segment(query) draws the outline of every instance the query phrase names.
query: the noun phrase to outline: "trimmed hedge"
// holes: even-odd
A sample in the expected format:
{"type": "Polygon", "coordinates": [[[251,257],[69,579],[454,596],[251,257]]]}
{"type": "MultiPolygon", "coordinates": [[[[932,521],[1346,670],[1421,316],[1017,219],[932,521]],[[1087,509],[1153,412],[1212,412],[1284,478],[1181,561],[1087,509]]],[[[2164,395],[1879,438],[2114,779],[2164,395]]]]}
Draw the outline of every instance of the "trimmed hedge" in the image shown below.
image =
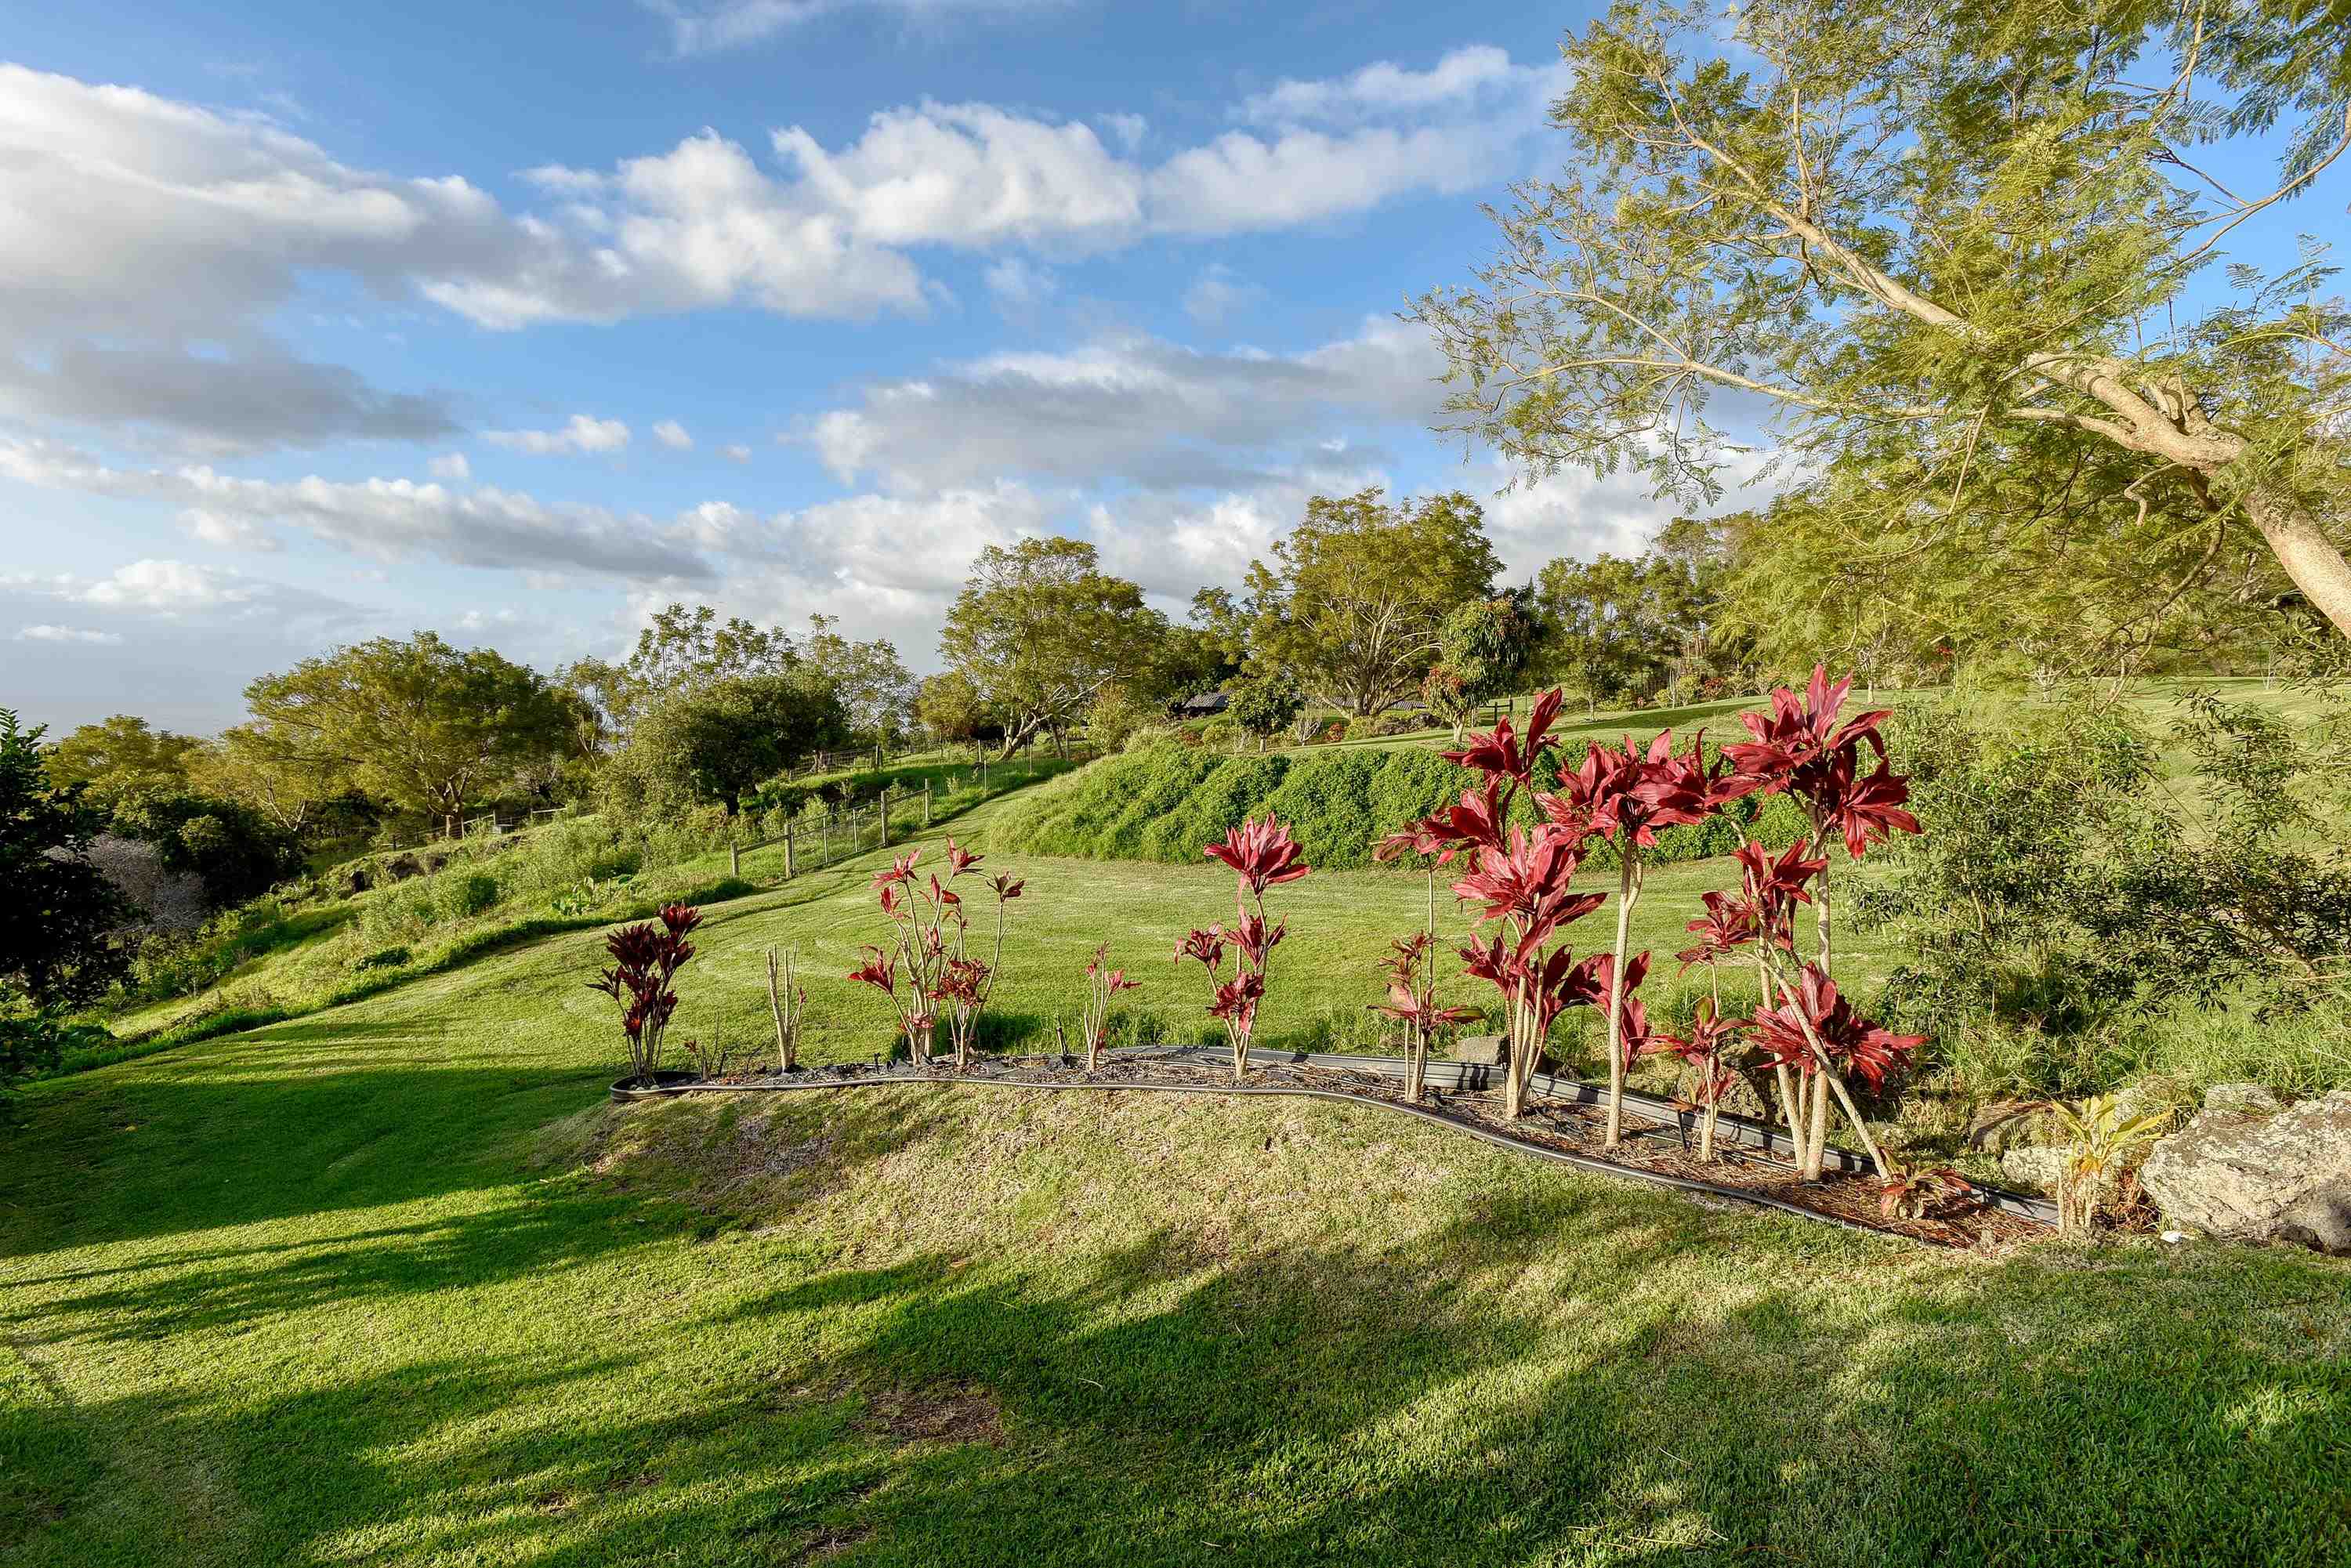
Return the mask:
{"type": "MultiPolygon", "coordinates": [[[[1008,851],[1094,859],[1123,859],[1190,865],[1202,860],[1202,846],[1252,816],[1272,813],[1290,824],[1310,863],[1335,870],[1373,866],[1372,849],[1385,835],[1449,801],[1478,782],[1476,775],[1419,747],[1229,755],[1159,743],[1102,759],[1027,792],[998,827],[996,842],[1008,851]]],[[[1652,861],[1686,861],[1729,853],[1740,841],[1734,821],[1718,818],[1701,825],[1660,831],[1652,861]]],[[[1792,801],[1778,798],[1738,802],[1732,814],[1750,836],[1777,851],[1804,832],[1804,819],[1792,801]]],[[[1612,869],[1618,863],[1614,845],[1593,844],[1586,865],[1612,869]]],[[[1514,817],[1531,821],[1536,812],[1524,795],[1513,807],[1514,817]]],[[[1394,864],[1416,870],[1409,858],[1394,864]]]]}

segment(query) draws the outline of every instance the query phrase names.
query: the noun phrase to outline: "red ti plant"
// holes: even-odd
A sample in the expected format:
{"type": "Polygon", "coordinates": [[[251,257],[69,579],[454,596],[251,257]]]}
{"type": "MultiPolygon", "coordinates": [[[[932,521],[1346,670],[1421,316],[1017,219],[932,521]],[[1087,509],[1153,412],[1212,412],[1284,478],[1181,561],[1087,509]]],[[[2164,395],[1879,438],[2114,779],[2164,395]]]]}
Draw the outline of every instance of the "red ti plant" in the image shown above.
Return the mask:
{"type": "MultiPolygon", "coordinates": [[[[1658,829],[1703,821],[1710,813],[1758,787],[1720,763],[1709,769],[1703,758],[1703,731],[1695,737],[1687,754],[1674,755],[1670,729],[1656,737],[1645,752],[1636,748],[1628,736],[1620,749],[1590,745],[1584,766],[1562,780],[1562,789],[1540,800],[1550,820],[1561,826],[1612,839],[1619,853],[1620,873],[1614,950],[1618,974],[1630,974],[1625,959],[1631,914],[1642,893],[1646,868],[1644,851],[1655,846],[1658,829]]],[[[1611,1147],[1621,1140],[1625,1075],[1631,1057],[1625,1041],[1625,999],[1621,989],[1608,998],[1606,1049],[1610,1073],[1604,1139],[1611,1147]]]]}
{"type": "Polygon", "coordinates": [[[1749,1019],[1721,1017],[1718,1001],[1710,998],[1699,1001],[1689,1036],[1682,1037],[1660,1032],[1649,1038],[1643,1049],[1654,1052],[1668,1052],[1679,1058],[1688,1068],[1692,1082],[1692,1099],[1700,1114],[1699,1158],[1712,1161],[1721,1102],[1740,1082],[1740,1075],[1731,1062],[1731,1053],[1749,1027],[1749,1019]]]}
{"type": "Polygon", "coordinates": [[[1123,970],[1109,967],[1107,942],[1097,946],[1086,967],[1087,994],[1081,1020],[1088,1072],[1099,1071],[1101,1051],[1106,1042],[1111,1006],[1115,994],[1123,990],[1139,988],[1141,982],[1128,977],[1123,970]]]}
{"type": "Polygon", "coordinates": [[[1917,832],[1919,824],[1907,810],[1907,782],[1891,772],[1879,730],[1888,710],[1876,710],[1839,720],[1852,681],[1831,682],[1817,665],[1802,697],[1784,686],[1772,692],[1771,713],[1740,715],[1752,739],[1722,748],[1732,763],[1762,794],[1788,791],[1804,805],[1819,859],[1789,863],[1803,848],[1801,844],[1767,869],[1759,850],[1751,864],[1742,851],[1745,875],[1771,882],[1783,915],[1800,900],[1815,906],[1814,959],[1792,980],[1778,975],[1783,950],[1793,963],[1792,929],[1782,928],[1774,941],[1757,945],[1764,999],[1756,1018],[1759,1034],[1766,1034],[1765,1014],[1782,1013],[1780,1040],[1806,1036],[1805,1051],[1781,1051],[1772,1057],[1804,1177],[1817,1180],[1823,1166],[1829,1096],[1834,1093],[1884,1174],[1886,1166],[1844,1082],[1837,1050],[1822,1038],[1813,1003],[1843,1005],[1830,981],[1834,956],[1829,844],[1841,839],[1853,860],[1897,831],[1917,832]],[[1789,1069],[1802,1072],[1810,1104],[1789,1095],[1789,1069]],[[1865,776],[1859,768],[1864,744],[1876,755],[1876,767],[1865,776]]]}
{"type": "MultiPolygon", "coordinates": [[[[1860,1077],[1875,1093],[1907,1060],[1925,1037],[1898,1035],[1857,1014],[1820,966],[1807,964],[1801,967],[1794,984],[1782,987],[1781,1005],[1759,1009],[1752,1021],[1759,1045],[1775,1069],[1797,1068],[1813,1085],[1824,1082],[1833,1088],[1882,1176],[1888,1166],[1840,1076],[1847,1071],[1860,1077]]],[[[1815,1116],[1811,1131],[1813,1141],[1803,1160],[1810,1177],[1816,1179],[1824,1159],[1825,1116],[1815,1116]]]]}
{"type": "Polygon", "coordinates": [[[1577,967],[1566,947],[1552,945],[1565,925],[1598,908],[1605,895],[1575,893],[1570,885],[1593,825],[1588,814],[1569,821],[1556,812],[1531,831],[1504,827],[1510,803],[1519,792],[1531,786],[1534,767],[1552,746],[1546,737],[1562,702],[1555,689],[1535,700],[1523,735],[1505,718],[1445,758],[1484,774],[1484,785],[1385,841],[1381,848],[1463,857],[1468,868],[1452,886],[1457,896],[1479,904],[1479,925],[1499,924],[1502,928],[1460,950],[1467,972],[1495,986],[1505,999],[1509,1051],[1504,1084],[1505,1113],[1523,1115],[1528,1088],[1555,1017],[1573,999],[1567,986],[1577,967]]]}
{"type": "Polygon", "coordinates": [[[1243,1082],[1257,1010],[1263,998],[1270,951],[1286,937],[1286,921],[1269,925],[1262,898],[1266,888],[1302,878],[1310,873],[1287,826],[1269,815],[1262,822],[1253,818],[1228,831],[1224,841],[1205,846],[1205,854],[1231,867],[1238,875],[1236,919],[1228,928],[1221,924],[1190,931],[1174,956],[1178,962],[1188,956],[1204,964],[1211,991],[1208,1013],[1221,1021],[1233,1051],[1235,1082],[1243,1082]],[[1228,943],[1237,955],[1236,972],[1231,980],[1222,979],[1221,964],[1228,943]]]}
{"type": "Polygon", "coordinates": [[[982,883],[994,893],[997,913],[991,957],[984,962],[967,955],[968,922],[963,897],[949,883],[975,872],[984,857],[967,851],[949,837],[944,849],[949,874],[944,883],[935,872],[924,884],[914,880],[920,850],[907,850],[872,879],[879,905],[893,925],[893,939],[891,947],[864,946],[864,962],[846,977],[873,986],[891,997],[913,1060],[928,1062],[943,1005],[957,1066],[966,1066],[1000,967],[1006,904],[1022,895],[1023,883],[1000,873],[986,877],[982,883]]]}
{"type": "Polygon", "coordinates": [[[696,952],[686,937],[703,919],[697,908],[675,903],[659,910],[657,921],[625,926],[608,934],[605,946],[614,964],[589,986],[614,998],[622,1006],[622,1027],[630,1058],[630,1083],[651,1084],[659,1070],[665,1031],[680,1000],[672,985],[676,973],[696,952]]]}
{"type": "Polygon", "coordinates": [[[1439,1006],[1435,999],[1437,940],[1433,929],[1393,941],[1391,953],[1380,965],[1388,978],[1387,1001],[1374,1005],[1374,1009],[1405,1025],[1409,1063],[1407,1082],[1407,1097],[1416,1103],[1423,1095],[1431,1042],[1437,1030],[1477,1018],[1475,1009],[1439,1006]]]}

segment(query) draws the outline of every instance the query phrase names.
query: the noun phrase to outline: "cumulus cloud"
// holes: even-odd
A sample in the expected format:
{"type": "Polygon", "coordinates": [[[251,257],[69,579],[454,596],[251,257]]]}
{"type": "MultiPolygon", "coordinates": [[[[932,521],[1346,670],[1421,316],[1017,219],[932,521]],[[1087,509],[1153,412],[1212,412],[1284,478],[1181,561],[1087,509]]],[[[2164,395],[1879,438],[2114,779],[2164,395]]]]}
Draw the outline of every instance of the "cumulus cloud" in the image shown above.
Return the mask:
{"type": "Polygon", "coordinates": [[[15,634],[16,640],[24,641],[96,645],[118,645],[124,640],[120,633],[90,629],[43,623],[22,626],[15,634]]]}
{"type": "Polygon", "coordinates": [[[653,432],[656,439],[664,446],[673,450],[691,450],[695,444],[693,437],[682,423],[674,420],[664,420],[653,425],[653,432]]]}
{"type": "Polygon", "coordinates": [[[751,456],[751,448],[746,444],[730,444],[721,449],[723,455],[737,464],[747,464],[751,456]]]}
{"type": "MultiPolygon", "coordinates": [[[[484,431],[482,438],[493,444],[536,455],[605,453],[626,448],[632,435],[629,426],[622,421],[598,419],[586,414],[574,414],[562,429],[550,430],[484,431]]],[[[669,426],[683,435],[683,429],[673,424],[669,426]]]]}
{"type": "Polygon", "coordinates": [[[133,469],[110,467],[87,454],[47,442],[0,441],[0,476],[45,487],[116,497],[148,498],[206,515],[217,528],[291,528],[380,560],[436,559],[465,567],[569,569],[625,577],[706,580],[709,563],[665,536],[664,525],[596,507],[543,502],[527,494],[484,486],[461,494],[436,484],[402,478],[332,481],[316,476],[287,481],[236,477],[205,465],[133,469]]]}
{"type": "Polygon", "coordinates": [[[1438,407],[1441,357],[1423,331],[1389,319],[1373,319],[1355,335],[1294,356],[1197,351],[1149,337],[1110,338],[1068,352],[1007,352],[945,367],[933,375],[868,386],[858,405],[830,411],[815,421],[807,437],[826,466],[847,484],[872,476],[894,491],[910,492],[978,483],[1001,475],[1039,475],[1082,484],[1115,480],[1154,487],[1249,486],[1292,466],[1301,444],[1316,444],[1333,429],[1373,423],[1425,423],[1438,407]]]}
{"type": "Polygon", "coordinates": [[[282,547],[276,536],[249,517],[226,515],[201,507],[190,507],[181,513],[181,523],[199,541],[223,549],[275,552],[282,547]]]}
{"type": "Polygon", "coordinates": [[[0,328],[17,357],[0,370],[0,395],[99,421],[146,423],[225,443],[305,443],[354,435],[430,440],[455,427],[438,395],[381,392],[340,368],[309,364],[276,349],[260,325],[315,277],[338,275],[380,299],[422,297],[491,329],[746,305],[795,317],[849,319],[927,309],[936,292],[908,253],[923,246],[1094,255],[1163,235],[1207,236],[1317,221],[1414,193],[1455,192],[1507,172],[1509,152],[1541,123],[1541,87],[1555,76],[1485,49],[1457,51],[1424,72],[1382,64],[1332,82],[1288,82],[1242,105],[1236,128],[1152,163],[1140,156],[1142,121],[1111,113],[1095,127],[978,103],[924,103],[882,110],[848,143],[830,147],[799,125],[771,132],[768,165],[715,129],[604,169],[549,165],[527,172],[539,204],[512,212],[464,174],[400,177],[347,163],[270,121],[214,112],[142,90],[0,66],[0,328]],[[232,388],[215,413],[202,406],[218,384],[232,388]]]}
{"type": "Polygon", "coordinates": [[[462,481],[470,477],[470,462],[462,452],[450,452],[433,456],[427,464],[432,477],[462,481]]]}

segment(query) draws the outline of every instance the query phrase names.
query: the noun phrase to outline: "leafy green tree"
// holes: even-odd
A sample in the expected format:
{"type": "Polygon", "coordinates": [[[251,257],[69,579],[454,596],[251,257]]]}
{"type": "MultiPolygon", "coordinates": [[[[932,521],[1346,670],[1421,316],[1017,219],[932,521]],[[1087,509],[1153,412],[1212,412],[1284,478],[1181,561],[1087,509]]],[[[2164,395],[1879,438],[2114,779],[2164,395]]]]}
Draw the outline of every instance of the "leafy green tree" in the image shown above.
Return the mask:
{"type": "Polygon", "coordinates": [[[1249,660],[1252,671],[1286,671],[1313,697],[1357,716],[1376,714],[1416,690],[1437,655],[1444,617],[1466,601],[1489,598],[1500,566],[1483,530],[1482,512],[1475,501],[1459,492],[1390,503],[1375,486],[1345,497],[1311,497],[1303,521],[1274,547],[1272,562],[1253,561],[1246,577],[1249,660]]]}
{"type": "Polygon", "coordinates": [[[1295,721],[1304,706],[1304,696],[1294,680],[1280,673],[1247,675],[1233,682],[1228,688],[1228,713],[1242,731],[1258,738],[1260,752],[1268,739],[1295,721]]]}
{"type": "Polygon", "coordinates": [[[914,703],[916,716],[927,731],[941,739],[977,746],[1001,732],[988,710],[984,693],[969,676],[955,670],[923,678],[918,686],[914,703]]]}
{"type": "Polygon", "coordinates": [[[315,730],[263,722],[252,722],[224,730],[217,744],[196,755],[190,774],[203,791],[234,800],[259,812],[283,832],[298,839],[315,829],[332,808],[364,804],[354,800],[348,769],[315,730]]]}
{"type": "Polygon", "coordinates": [[[300,853],[294,837],[248,804],[182,787],[144,789],[119,799],[112,807],[112,831],[154,846],[165,873],[193,874],[202,879],[207,902],[216,907],[236,904],[259,894],[300,866],[300,853]]]}
{"type": "Polygon", "coordinates": [[[571,713],[542,676],[488,650],[460,651],[427,631],[407,641],[381,638],[303,661],[290,671],[261,677],[245,688],[247,706],[257,722],[279,730],[306,751],[331,763],[350,784],[401,808],[440,818],[453,836],[467,804],[511,779],[518,768],[562,749],[570,739],[571,713]]]}
{"type": "Polygon", "coordinates": [[[726,677],[690,687],[639,713],[625,749],[607,765],[607,800],[631,814],[648,810],[716,803],[735,816],[761,782],[823,748],[842,744],[848,734],[847,717],[834,686],[806,671],[726,677]]]}
{"type": "Polygon", "coordinates": [[[98,723],[81,725],[46,751],[48,772],[62,784],[82,784],[99,800],[137,790],[186,785],[191,763],[201,752],[204,743],[197,737],[151,727],[146,719],[130,715],[114,715],[98,723]]]}
{"type": "MultiPolygon", "coordinates": [[[[2126,494],[2188,549],[2251,538],[2337,630],[2351,628],[2351,572],[2335,535],[2351,484],[2344,436],[2351,384],[2342,304],[2322,296],[2329,264],[2316,248],[2266,268],[2228,247],[2248,217],[2340,178],[2351,136],[2351,11],[2287,0],[2214,0],[2187,7],[2100,0],[2064,7],[1759,0],[1736,9],[1626,0],[1562,45],[1573,82],[1553,105],[1564,172],[1524,186],[1499,220],[1501,246],[1470,287],[1437,290],[1418,303],[1449,358],[1455,425],[1531,469],[1641,467],[1661,491],[1710,493],[1732,444],[1709,410],[1717,393],[1773,409],[1787,455],[1817,468],[1901,444],[1983,551],[2006,548],[1969,494],[1988,482],[1984,447],[2037,431],[2053,452],[2119,464],[2126,494]],[[2198,167],[2213,143],[2241,156],[2282,153],[2273,188],[2233,196],[2198,167]]],[[[1919,492],[1907,486],[1881,498],[1907,513],[1919,492]]]]}
{"type": "Polygon", "coordinates": [[[1003,752],[1008,757],[1043,730],[1059,735],[1078,719],[1097,693],[1113,682],[1144,676],[1155,666],[1166,633],[1165,618],[1145,605],[1139,586],[1100,571],[1094,546],[1074,538],[1024,538],[1011,547],[986,546],[946,621],[939,648],[950,668],[965,676],[1005,727],[1003,752]]]}
{"type": "Polygon", "coordinates": [[[1467,601],[1448,613],[1439,626],[1436,663],[1422,685],[1423,698],[1433,712],[1451,725],[1457,743],[1461,739],[1467,724],[1482,704],[1508,692],[1525,667],[1534,643],[1535,622],[1518,594],[1467,601]]]}
{"type": "MultiPolygon", "coordinates": [[[[129,956],[109,936],[133,914],[89,856],[91,845],[102,827],[103,814],[85,798],[85,784],[57,782],[47,766],[40,726],[24,729],[16,712],[0,708],[0,991],[15,992],[20,1002],[12,1008],[0,997],[0,1012],[45,1013],[94,1000],[122,973],[129,956]]],[[[37,1043],[28,1027],[19,1045],[29,1053],[37,1043]]]]}
{"type": "Polygon", "coordinates": [[[1583,697],[1589,713],[1600,703],[1625,700],[1650,689],[1664,674],[1665,630],[1655,614],[1648,595],[1650,575],[1641,560],[1603,554],[1590,563],[1564,558],[1549,562],[1538,575],[1533,600],[1544,631],[1537,661],[1546,678],[1583,697]]]}
{"type": "Polygon", "coordinates": [[[903,735],[915,689],[914,682],[892,643],[884,639],[853,643],[838,632],[838,617],[811,615],[811,630],[804,644],[803,658],[820,678],[831,685],[841,704],[850,737],[860,745],[886,744],[903,735]]]}

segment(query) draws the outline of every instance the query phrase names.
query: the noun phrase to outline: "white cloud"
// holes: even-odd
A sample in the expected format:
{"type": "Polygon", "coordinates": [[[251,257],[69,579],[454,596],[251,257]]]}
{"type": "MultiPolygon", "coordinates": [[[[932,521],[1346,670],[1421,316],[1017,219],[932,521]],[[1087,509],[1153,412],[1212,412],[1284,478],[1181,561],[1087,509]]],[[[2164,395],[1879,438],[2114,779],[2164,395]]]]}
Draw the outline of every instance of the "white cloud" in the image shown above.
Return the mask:
{"type": "Polygon", "coordinates": [[[463,566],[582,570],[627,577],[705,580],[711,574],[708,562],[667,538],[653,520],[590,506],[542,502],[528,495],[482,486],[464,494],[401,477],[334,482],[316,476],[287,481],[240,478],[201,465],[177,468],[119,469],[53,443],[0,440],[0,477],[44,487],[119,497],[154,499],[223,519],[220,526],[289,527],[380,560],[434,559],[463,566]]]}
{"type": "Polygon", "coordinates": [[[1376,115],[1451,109],[1492,99],[1522,99],[1531,92],[1549,98],[1563,81],[1563,67],[1516,67],[1504,49],[1489,46],[1473,46],[1455,49],[1425,72],[1384,61],[1368,65],[1343,78],[1310,80],[1284,79],[1270,90],[1251,96],[1240,106],[1236,118],[1256,124],[1285,124],[1357,120],[1376,115]]]}
{"type": "Polygon", "coordinates": [[[683,424],[674,420],[664,420],[652,426],[653,434],[663,445],[673,450],[689,450],[695,445],[694,439],[683,424]]]}
{"type": "Polygon", "coordinates": [[[537,455],[615,452],[628,445],[632,436],[629,425],[618,420],[600,420],[586,414],[574,414],[563,428],[554,431],[524,430],[483,432],[483,438],[492,444],[537,455]]]}
{"type": "Polygon", "coordinates": [[[1218,262],[1204,269],[1183,298],[1184,308],[1194,319],[1207,325],[1218,325],[1230,317],[1264,300],[1266,290],[1239,277],[1229,267],[1218,262]]]}
{"type": "Polygon", "coordinates": [[[427,465],[430,475],[436,478],[463,481],[470,477],[471,474],[469,460],[462,451],[440,454],[430,459],[427,465]]]}
{"type": "Polygon", "coordinates": [[[747,444],[730,444],[721,449],[724,455],[739,464],[747,464],[752,455],[751,449],[747,444]]]}
{"type": "Polygon", "coordinates": [[[169,615],[250,604],[261,594],[258,587],[237,574],[213,568],[168,559],[142,559],[118,569],[111,576],[83,586],[69,594],[76,601],[98,607],[169,615]]]}
{"type": "Polygon", "coordinates": [[[225,549],[275,552],[282,547],[277,537],[250,518],[226,515],[198,507],[183,510],[179,520],[198,541],[225,549]]]}
{"type": "Polygon", "coordinates": [[[820,459],[845,483],[875,475],[893,491],[910,493],[985,482],[1004,475],[1040,475],[1082,484],[1117,479],[1153,487],[1248,487],[1291,468],[1301,448],[1326,440],[1334,425],[1358,430],[1366,423],[1425,424],[1440,404],[1442,358],[1424,332],[1385,318],[1374,318],[1356,335],[1291,357],[1239,351],[1204,353],[1147,337],[1108,339],[1063,353],[1008,352],[945,367],[931,376],[870,385],[857,406],[828,411],[807,434],[820,459]]]}
{"type": "Polygon", "coordinates": [[[43,623],[23,626],[15,634],[16,640],[26,641],[100,645],[117,645],[123,641],[120,633],[43,623]]]}
{"type": "MultiPolygon", "coordinates": [[[[221,443],[312,442],[358,434],[429,440],[455,427],[438,395],[380,392],[345,370],[298,361],[270,342],[263,324],[316,279],[339,279],[381,299],[421,296],[490,329],[745,305],[793,317],[843,319],[927,311],[937,292],[908,253],[921,246],[1094,255],[1163,235],[1206,237],[1324,220],[1407,195],[1461,191],[1509,172],[1513,150],[1541,123],[1541,99],[1557,68],[1518,67],[1490,49],[1456,51],[1425,72],[1381,64],[1332,82],[1288,82],[1240,106],[1240,127],[1153,162],[1141,159],[1141,120],[1108,113],[1094,126],[978,104],[921,103],[876,112],[855,139],[830,148],[799,125],[772,131],[770,168],[716,129],[602,170],[550,165],[528,172],[539,205],[512,212],[461,173],[407,178],[353,166],[268,120],[220,114],[145,91],[0,66],[0,336],[16,353],[0,361],[0,397],[96,423],[147,423],[221,443]]],[[[682,20],[716,37],[726,28],[713,14],[682,20]]]]}
{"type": "Polygon", "coordinates": [[[858,10],[891,13],[908,19],[938,20],[953,14],[1010,14],[1056,8],[1068,0],[725,0],[719,5],[695,9],[674,8],[665,4],[655,6],[670,18],[673,46],[680,55],[709,53],[747,46],[822,17],[858,10]]]}

